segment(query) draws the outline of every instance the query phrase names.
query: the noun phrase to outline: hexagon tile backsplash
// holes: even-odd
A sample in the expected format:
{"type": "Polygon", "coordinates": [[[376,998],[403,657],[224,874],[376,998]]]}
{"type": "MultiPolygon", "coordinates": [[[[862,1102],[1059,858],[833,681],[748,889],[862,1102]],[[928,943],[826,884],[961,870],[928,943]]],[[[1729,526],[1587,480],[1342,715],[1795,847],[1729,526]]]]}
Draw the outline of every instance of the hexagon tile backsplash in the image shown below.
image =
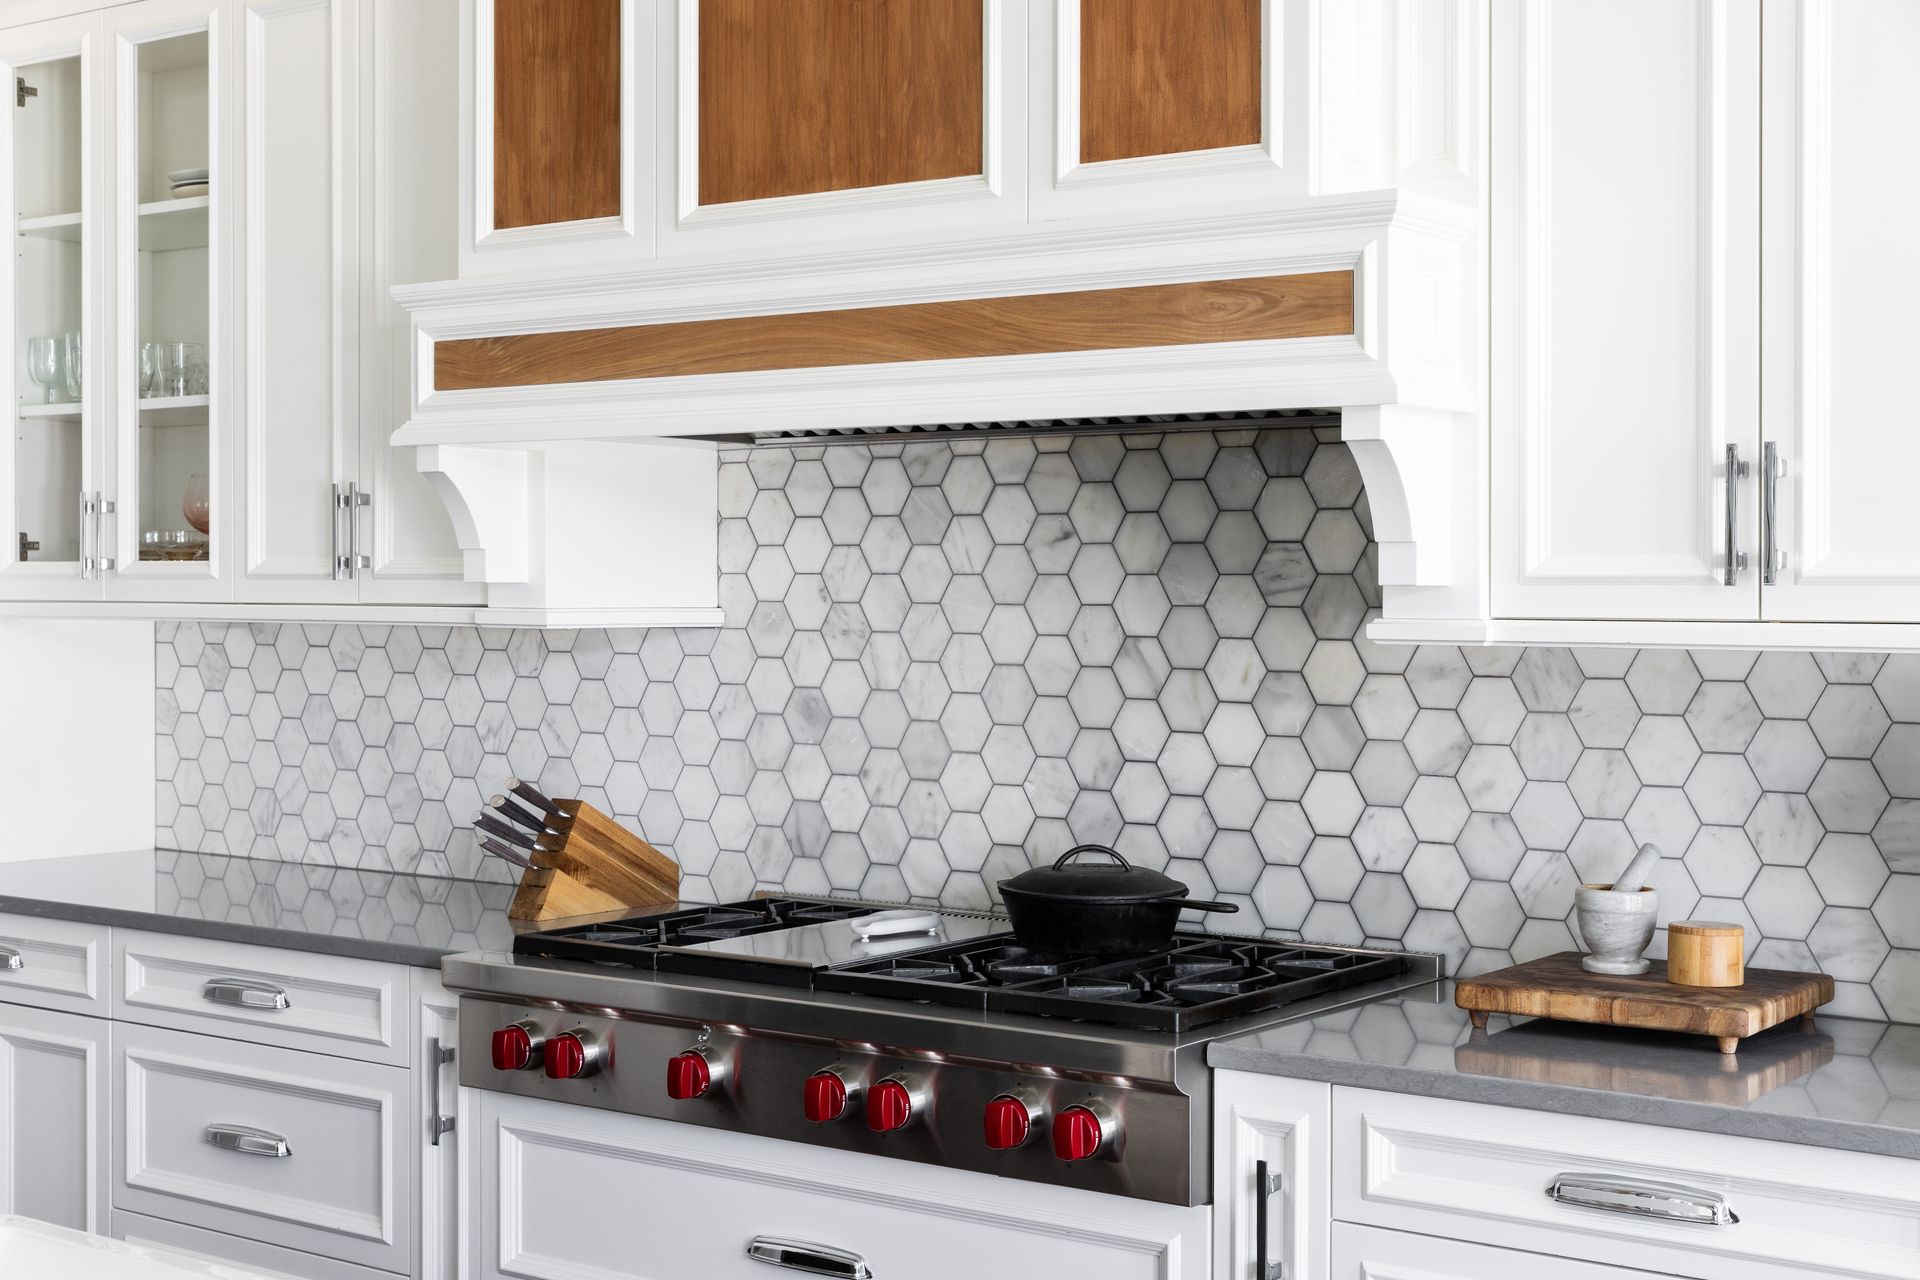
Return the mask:
{"type": "Polygon", "coordinates": [[[504,880],[511,869],[476,852],[469,825],[476,807],[511,772],[606,807],[682,862],[689,898],[737,898],[759,887],[982,905],[996,880],[1079,841],[1099,840],[1244,909],[1219,925],[1443,950],[1469,972],[1567,947],[1574,886],[1614,875],[1640,840],[1660,843],[1663,918],[1724,918],[1745,924],[1755,964],[1826,969],[1839,979],[1839,1011],[1920,1023],[1920,656],[1373,646],[1360,632],[1377,593],[1365,495],[1350,455],[1329,430],[1289,429],[761,448],[728,457],[721,470],[723,629],[561,633],[434,628],[160,624],[157,633],[160,846],[504,880]]]}

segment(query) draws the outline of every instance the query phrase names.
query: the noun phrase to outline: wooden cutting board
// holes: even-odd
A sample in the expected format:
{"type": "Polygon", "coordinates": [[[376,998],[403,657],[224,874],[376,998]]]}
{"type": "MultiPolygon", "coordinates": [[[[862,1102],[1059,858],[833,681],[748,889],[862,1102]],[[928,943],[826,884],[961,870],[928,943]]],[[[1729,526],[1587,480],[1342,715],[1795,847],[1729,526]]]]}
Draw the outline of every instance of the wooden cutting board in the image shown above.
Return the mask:
{"type": "Polygon", "coordinates": [[[1590,973],[1581,966],[1581,952],[1565,952],[1456,983],[1456,1005],[1471,1012],[1474,1027],[1484,1027],[1488,1014],[1495,1013],[1714,1036],[1723,1054],[1736,1054],[1739,1041],[1798,1016],[1810,1020],[1815,1009],[1834,998],[1834,981],[1829,975],[1748,968],[1741,987],[1711,988],[1679,986],[1666,981],[1666,963],[1654,959],[1648,972],[1634,977],[1590,973]]]}

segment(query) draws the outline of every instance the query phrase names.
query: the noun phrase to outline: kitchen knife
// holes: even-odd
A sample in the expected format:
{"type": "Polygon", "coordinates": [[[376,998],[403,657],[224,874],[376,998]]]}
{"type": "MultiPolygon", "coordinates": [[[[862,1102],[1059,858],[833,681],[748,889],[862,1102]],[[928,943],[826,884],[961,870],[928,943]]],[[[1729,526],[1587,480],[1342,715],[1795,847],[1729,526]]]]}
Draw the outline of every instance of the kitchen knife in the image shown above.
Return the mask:
{"type": "Polygon", "coordinates": [[[495,840],[487,837],[482,837],[479,841],[480,847],[485,851],[526,869],[532,869],[533,865],[529,859],[495,840]]]}
{"type": "Polygon", "coordinates": [[[520,779],[510,777],[505,780],[506,789],[546,814],[562,817],[570,817],[561,808],[532,785],[520,779]]]}
{"type": "Polygon", "coordinates": [[[497,794],[489,798],[488,804],[500,814],[537,835],[545,833],[547,826],[543,815],[524,806],[504,795],[497,794]]]}
{"type": "Polygon", "coordinates": [[[508,845],[530,850],[537,847],[536,838],[502,821],[483,810],[475,815],[473,822],[475,828],[497,838],[508,845]]]}

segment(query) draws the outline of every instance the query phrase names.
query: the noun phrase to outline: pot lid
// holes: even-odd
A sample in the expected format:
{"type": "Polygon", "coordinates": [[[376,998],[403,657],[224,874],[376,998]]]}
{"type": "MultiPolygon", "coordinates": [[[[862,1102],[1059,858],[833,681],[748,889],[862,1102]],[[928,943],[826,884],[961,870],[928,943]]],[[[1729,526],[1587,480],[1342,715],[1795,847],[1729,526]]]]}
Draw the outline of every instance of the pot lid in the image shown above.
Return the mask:
{"type": "Polygon", "coordinates": [[[1131,864],[1115,850],[1098,844],[1085,844],[1067,851],[1050,866],[1033,868],[999,883],[1004,894],[1008,889],[1020,894],[1096,902],[1141,901],[1187,896],[1189,886],[1165,874],[1131,864]],[[1105,861],[1081,861],[1082,857],[1102,857],[1105,861]]]}

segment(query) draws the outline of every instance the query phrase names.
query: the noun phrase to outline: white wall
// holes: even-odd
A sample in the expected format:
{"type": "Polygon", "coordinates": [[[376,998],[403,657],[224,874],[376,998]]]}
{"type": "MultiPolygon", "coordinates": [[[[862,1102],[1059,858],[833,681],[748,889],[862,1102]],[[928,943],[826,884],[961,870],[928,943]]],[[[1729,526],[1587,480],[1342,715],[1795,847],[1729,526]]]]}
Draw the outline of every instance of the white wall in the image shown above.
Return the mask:
{"type": "Polygon", "coordinates": [[[151,621],[0,620],[0,778],[9,801],[0,831],[0,862],[150,847],[154,828],[154,630],[151,621]]]}

